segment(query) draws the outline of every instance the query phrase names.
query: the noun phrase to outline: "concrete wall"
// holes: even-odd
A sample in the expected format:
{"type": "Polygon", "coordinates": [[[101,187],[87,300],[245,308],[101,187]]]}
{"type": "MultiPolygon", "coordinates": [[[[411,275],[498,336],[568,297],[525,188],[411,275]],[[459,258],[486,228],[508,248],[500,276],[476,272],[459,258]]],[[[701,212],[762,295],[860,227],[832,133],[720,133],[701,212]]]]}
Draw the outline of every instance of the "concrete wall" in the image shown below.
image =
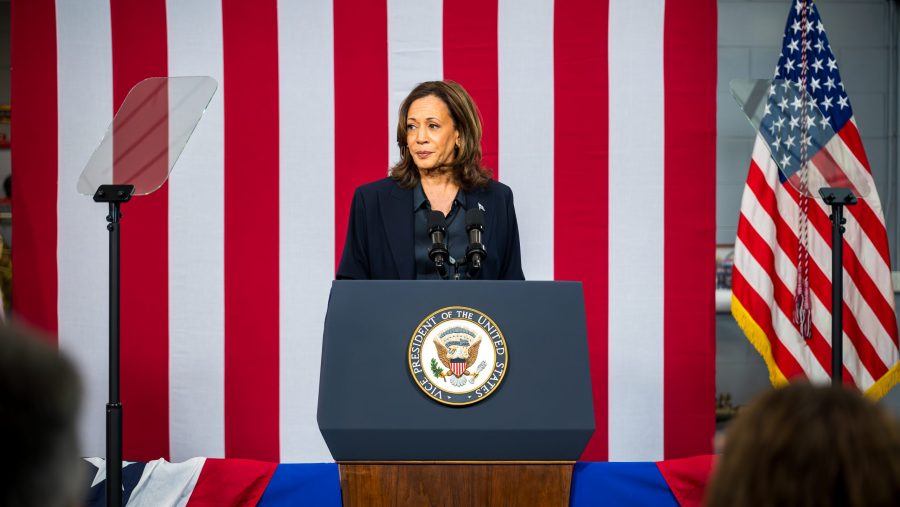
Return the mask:
{"type": "MultiPolygon", "coordinates": [[[[894,269],[898,269],[897,241],[900,219],[898,215],[897,139],[898,91],[897,40],[898,25],[891,15],[900,9],[897,0],[820,0],[816,2],[836,58],[868,154],[877,188],[885,211],[894,269]]],[[[784,28],[792,0],[718,0],[719,37],[717,131],[717,243],[734,243],[740,202],[755,134],[729,93],[728,82],[735,78],[771,79],[779,54],[784,28]]],[[[730,392],[736,404],[743,404],[769,385],[765,365],[727,313],[717,315],[717,392],[730,392]]],[[[884,403],[900,415],[900,387],[885,397],[884,403]]]]}

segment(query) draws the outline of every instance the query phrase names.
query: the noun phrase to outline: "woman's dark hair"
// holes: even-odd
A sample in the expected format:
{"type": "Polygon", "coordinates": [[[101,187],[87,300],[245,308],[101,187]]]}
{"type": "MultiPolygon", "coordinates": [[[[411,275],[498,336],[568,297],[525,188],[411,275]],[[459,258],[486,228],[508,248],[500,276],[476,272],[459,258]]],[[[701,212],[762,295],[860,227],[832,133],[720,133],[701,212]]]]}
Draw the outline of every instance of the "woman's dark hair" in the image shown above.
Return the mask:
{"type": "Polygon", "coordinates": [[[840,387],[816,387],[801,383],[767,392],[741,413],[727,430],[723,454],[718,461],[706,497],[706,507],[807,506],[886,507],[896,505],[900,495],[900,425],[884,409],[854,391],[840,387]]]}
{"type": "Polygon", "coordinates": [[[438,98],[447,106],[454,125],[459,134],[459,146],[456,151],[451,167],[458,184],[465,190],[486,186],[492,177],[490,171],[482,165],[481,139],[482,135],[482,126],[478,109],[468,92],[460,85],[453,81],[430,81],[421,83],[415,87],[403,101],[399,110],[397,132],[397,142],[400,149],[401,159],[391,170],[391,176],[402,188],[413,188],[418,184],[420,175],[407,146],[407,117],[410,106],[416,100],[431,96],[438,98]]]}

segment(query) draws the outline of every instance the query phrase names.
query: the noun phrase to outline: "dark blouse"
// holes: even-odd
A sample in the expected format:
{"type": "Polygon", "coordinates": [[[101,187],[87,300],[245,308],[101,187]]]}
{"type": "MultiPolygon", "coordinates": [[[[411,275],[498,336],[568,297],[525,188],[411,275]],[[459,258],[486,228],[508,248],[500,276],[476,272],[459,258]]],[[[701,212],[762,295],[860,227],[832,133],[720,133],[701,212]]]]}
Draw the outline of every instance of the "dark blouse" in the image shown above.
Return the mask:
{"type": "MultiPolygon", "coordinates": [[[[413,191],[413,211],[415,215],[415,251],[416,279],[425,280],[441,280],[434,263],[429,256],[432,243],[427,227],[427,214],[432,209],[420,182],[413,191]]],[[[447,272],[449,279],[453,279],[458,272],[454,262],[464,260],[468,243],[468,237],[465,227],[466,198],[463,191],[459,190],[452,204],[451,210],[445,220],[447,228],[446,242],[450,257],[447,272]]],[[[459,273],[461,278],[465,276],[465,267],[459,273]]]]}

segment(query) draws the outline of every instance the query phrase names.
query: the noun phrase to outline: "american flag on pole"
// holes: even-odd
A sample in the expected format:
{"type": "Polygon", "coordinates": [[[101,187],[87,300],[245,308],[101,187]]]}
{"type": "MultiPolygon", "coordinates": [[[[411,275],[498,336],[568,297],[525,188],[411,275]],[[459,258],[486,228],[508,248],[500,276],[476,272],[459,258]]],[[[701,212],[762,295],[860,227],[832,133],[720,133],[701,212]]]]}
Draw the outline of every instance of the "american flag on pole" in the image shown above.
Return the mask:
{"type": "Polygon", "coordinates": [[[823,382],[831,376],[831,236],[830,207],[818,198],[803,199],[789,179],[800,166],[798,147],[807,139],[810,176],[851,185],[857,194],[864,193],[857,205],[845,207],[846,229],[843,245],[843,379],[875,399],[885,394],[900,380],[900,358],[887,238],[882,209],[849,101],[817,7],[814,3],[797,0],[790,10],[775,75],[776,84],[769,90],[769,102],[756,139],[741,206],[734,260],[732,310],[734,317],[766,362],[772,383],[778,385],[800,378],[823,382]],[[808,338],[804,338],[794,316],[802,246],[808,254],[808,278],[812,327],[808,338]],[[805,120],[800,98],[789,101],[783,89],[805,90],[810,106],[818,106],[817,122],[809,124],[810,134],[801,134],[800,126],[805,120]],[[825,129],[835,134],[821,147],[811,141],[825,129]]]}
{"type": "Polygon", "coordinates": [[[712,0],[318,0],[15,0],[12,4],[12,74],[14,149],[15,315],[58,335],[58,344],[79,364],[87,386],[82,438],[88,455],[102,455],[107,381],[107,209],[76,192],[78,176],[131,86],[150,76],[212,76],[220,86],[165,186],[150,196],[137,197],[122,207],[122,388],[125,459],[143,461],[203,456],[303,462],[332,460],[315,423],[323,320],[336,262],[342,250],[352,194],[356,186],[384,177],[398,153],[393,139],[399,102],[418,82],[436,79],[458,80],[472,94],[483,116],[485,162],[514,191],[526,277],[531,280],[581,280],[584,286],[597,428],[584,460],[653,460],[708,453],[714,428],[714,296],[711,281],[715,244],[716,2],[712,0]]]}

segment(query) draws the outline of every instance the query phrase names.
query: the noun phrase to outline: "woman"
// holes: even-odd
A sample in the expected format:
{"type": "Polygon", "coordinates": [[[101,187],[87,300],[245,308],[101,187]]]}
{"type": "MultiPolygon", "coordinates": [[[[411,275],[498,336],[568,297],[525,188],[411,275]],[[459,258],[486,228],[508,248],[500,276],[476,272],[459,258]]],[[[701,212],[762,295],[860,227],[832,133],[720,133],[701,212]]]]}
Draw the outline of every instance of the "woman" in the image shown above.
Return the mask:
{"type": "Polygon", "coordinates": [[[489,171],[481,165],[481,124],[476,106],[463,87],[453,81],[433,81],[419,84],[403,101],[399,113],[397,138],[402,160],[391,169],[390,177],[359,187],[354,195],[345,245],[337,273],[337,279],[431,279],[466,277],[476,271],[463,264],[469,242],[465,219],[467,210],[482,210],[484,214],[484,237],[486,254],[481,268],[473,278],[523,280],[518,232],[512,192],[506,185],[492,180],[489,171]],[[450,255],[448,272],[442,276],[429,256],[432,242],[428,229],[429,213],[433,210],[445,215],[447,245],[450,255]]]}

